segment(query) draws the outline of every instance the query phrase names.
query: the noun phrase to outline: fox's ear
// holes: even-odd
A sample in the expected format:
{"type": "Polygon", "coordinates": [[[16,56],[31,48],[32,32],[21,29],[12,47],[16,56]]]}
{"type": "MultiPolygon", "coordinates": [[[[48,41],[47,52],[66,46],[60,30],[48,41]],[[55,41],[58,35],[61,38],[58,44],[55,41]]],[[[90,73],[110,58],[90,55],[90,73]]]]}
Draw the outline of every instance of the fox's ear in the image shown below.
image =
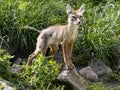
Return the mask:
{"type": "Polygon", "coordinates": [[[85,11],[85,5],[83,3],[82,6],[78,9],[79,13],[77,14],[82,15],[83,15],[85,11]]]}
{"type": "Polygon", "coordinates": [[[69,14],[74,12],[73,8],[68,4],[67,3],[66,10],[67,14],[69,15],[69,14]]]}

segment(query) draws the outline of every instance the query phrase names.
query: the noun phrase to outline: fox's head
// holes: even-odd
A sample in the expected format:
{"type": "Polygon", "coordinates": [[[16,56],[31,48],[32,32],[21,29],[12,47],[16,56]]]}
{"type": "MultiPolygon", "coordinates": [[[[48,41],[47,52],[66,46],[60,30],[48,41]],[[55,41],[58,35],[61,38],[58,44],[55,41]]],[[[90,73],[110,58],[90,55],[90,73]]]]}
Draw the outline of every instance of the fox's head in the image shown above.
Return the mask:
{"type": "Polygon", "coordinates": [[[79,25],[81,23],[85,9],[84,3],[78,10],[74,10],[69,4],[67,4],[66,9],[66,11],[68,15],[68,22],[71,23],[76,24],[74,25],[79,25]]]}

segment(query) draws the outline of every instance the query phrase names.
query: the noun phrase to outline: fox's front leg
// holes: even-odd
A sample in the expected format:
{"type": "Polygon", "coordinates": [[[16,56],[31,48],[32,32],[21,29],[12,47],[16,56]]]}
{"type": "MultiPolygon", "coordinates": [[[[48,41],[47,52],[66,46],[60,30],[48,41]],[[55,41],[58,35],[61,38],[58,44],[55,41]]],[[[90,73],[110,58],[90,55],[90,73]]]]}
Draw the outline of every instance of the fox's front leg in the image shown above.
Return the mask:
{"type": "Polygon", "coordinates": [[[69,62],[72,68],[74,68],[74,64],[73,64],[71,59],[72,57],[72,53],[74,42],[75,41],[71,41],[68,45],[68,50],[67,54],[68,56],[69,62]]]}
{"type": "Polygon", "coordinates": [[[62,45],[63,53],[64,61],[66,65],[66,68],[69,69],[73,69],[73,66],[71,62],[70,61],[68,51],[69,53],[69,50],[68,45],[62,45]]]}

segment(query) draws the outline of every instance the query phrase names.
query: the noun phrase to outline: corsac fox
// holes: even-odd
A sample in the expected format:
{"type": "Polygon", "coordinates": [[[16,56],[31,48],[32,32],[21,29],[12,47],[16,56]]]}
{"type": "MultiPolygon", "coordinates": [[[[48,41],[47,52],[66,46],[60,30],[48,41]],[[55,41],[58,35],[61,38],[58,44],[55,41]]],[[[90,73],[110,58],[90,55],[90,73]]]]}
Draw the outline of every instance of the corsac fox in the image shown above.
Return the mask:
{"type": "Polygon", "coordinates": [[[63,54],[65,65],[66,63],[66,68],[68,69],[72,69],[74,68],[74,64],[73,66],[71,59],[73,46],[75,41],[77,37],[78,31],[79,26],[82,20],[83,15],[85,10],[84,10],[85,8],[84,3],[78,10],[74,10],[69,4],[67,4],[66,9],[66,11],[68,15],[68,24],[66,25],[58,25],[49,27],[46,29],[42,30],[40,34],[37,39],[36,48],[34,52],[30,55],[29,56],[27,61],[27,65],[29,65],[32,60],[40,53],[42,53],[44,55],[46,53],[46,49],[49,47],[50,48],[50,52],[49,55],[51,55],[55,54],[58,50],[58,45],[60,45],[61,43],[62,47],[63,54]]]}

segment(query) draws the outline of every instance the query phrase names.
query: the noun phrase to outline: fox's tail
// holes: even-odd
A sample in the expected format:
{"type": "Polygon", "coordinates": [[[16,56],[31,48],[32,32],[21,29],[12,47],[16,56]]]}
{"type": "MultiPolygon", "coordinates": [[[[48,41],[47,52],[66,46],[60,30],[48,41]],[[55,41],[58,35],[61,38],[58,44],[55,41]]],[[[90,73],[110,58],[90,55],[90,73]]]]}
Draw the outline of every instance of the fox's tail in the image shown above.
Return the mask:
{"type": "Polygon", "coordinates": [[[23,28],[36,31],[39,33],[41,32],[41,31],[33,27],[27,25],[23,27],[23,28]]]}

